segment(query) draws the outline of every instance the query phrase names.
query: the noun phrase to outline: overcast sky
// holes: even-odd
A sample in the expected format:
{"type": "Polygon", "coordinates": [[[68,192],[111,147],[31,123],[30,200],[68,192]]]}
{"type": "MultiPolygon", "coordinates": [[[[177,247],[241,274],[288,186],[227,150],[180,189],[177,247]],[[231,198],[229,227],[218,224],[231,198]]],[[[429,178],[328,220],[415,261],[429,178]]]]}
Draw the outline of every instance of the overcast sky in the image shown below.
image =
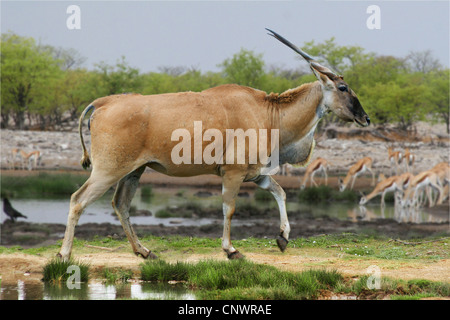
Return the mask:
{"type": "Polygon", "coordinates": [[[58,47],[73,48],[87,59],[83,66],[92,69],[95,63],[104,62],[114,65],[121,56],[125,56],[128,63],[142,72],[157,71],[159,66],[177,66],[194,67],[203,71],[218,71],[217,65],[243,48],[263,54],[264,62],[288,68],[296,68],[305,63],[296,58],[296,54],[266,34],[265,27],[273,29],[299,46],[308,41],[322,42],[334,36],[338,45],[357,45],[365,48],[367,52],[404,57],[411,51],[431,50],[444,66],[449,66],[449,1],[179,1],[175,2],[157,1],[1,1],[1,33],[10,31],[22,36],[31,36],[42,43],[58,47]],[[366,23],[371,14],[366,13],[367,7],[376,4],[380,9],[380,29],[369,29],[366,23]],[[66,11],[71,4],[80,7],[80,29],[69,29],[66,22],[70,15],[66,11]]]}

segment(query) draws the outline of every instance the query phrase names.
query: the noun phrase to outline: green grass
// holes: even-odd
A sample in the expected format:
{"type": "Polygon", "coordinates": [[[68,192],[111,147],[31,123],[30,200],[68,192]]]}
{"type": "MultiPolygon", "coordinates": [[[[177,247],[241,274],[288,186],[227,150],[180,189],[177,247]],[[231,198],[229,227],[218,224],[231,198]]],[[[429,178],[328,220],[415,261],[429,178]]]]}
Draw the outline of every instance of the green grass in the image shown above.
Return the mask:
{"type": "Polygon", "coordinates": [[[255,263],[246,260],[232,261],[223,261],[205,260],[194,264],[179,262],[172,264],[160,260],[158,261],[147,261],[141,265],[141,279],[145,281],[185,281],[190,287],[197,288],[196,296],[201,299],[308,299],[317,298],[321,290],[334,288],[340,285],[343,278],[337,271],[311,270],[300,273],[294,273],[281,271],[274,267],[255,263]]]}
{"type": "Polygon", "coordinates": [[[54,258],[45,265],[43,269],[43,281],[50,283],[60,283],[68,280],[68,278],[75,274],[74,270],[71,268],[75,267],[79,272],[79,282],[87,282],[89,278],[89,265],[81,262],[76,261],[72,259],[67,261],[63,261],[58,258],[54,258]]]}
{"type": "Polygon", "coordinates": [[[258,187],[255,191],[254,196],[255,200],[260,201],[269,201],[274,200],[274,198],[269,191],[259,188],[258,187]]]}
{"type": "Polygon", "coordinates": [[[245,299],[258,300],[262,299],[281,300],[315,299],[320,297],[323,292],[331,292],[337,295],[353,295],[361,298],[376,299],[383,298],[388,295],[395,299],[419,299],[425,297],[450,297],[450,284],[426,280],[400,280],[385,278],[381,278],[381,286],[377,289],[368,289],[368,275],[364,275],[355,281],[351,278],[345,278],[336,270],[312,269],[298,273],[282,271],[272,266],[257,264],[246,260],[232,261],[222,261],[204,260],[195,264],[178,262],[172,264],[161,260],[158,261],[147,261],[141,265],[141,279],[145,281],[182,281],[195,292],[197,299],[213,299],[240,300],[245,299]]]}
{"type": "Polygon", "coordinates": [[[354,191],[350,190],[345,190],[341,192],[330,187],[325,185],[321,185],[317,187],[311,187],[303,189],[298,192],[298,198],[300,202],[314,203],[335,202],[357,202],[359,198],[358,194],[354,191]]]}
{"type": "Polygon", "coordinates": [[[1,177],[1,189],[2,196],[5,196],[13,198],[24,198],[48,196],[65,196],[70,195],[78,189],[87,179],[87,175],[75,174],[68,174],[39,172],[37,175],[33,175],[22,177],[3,175],[1,177]]]}
{"type": "Polygon", "coordinates": [[[351,285],[346,287],[342,287],[342,292],[355,294],[359,296],[373,299],[379,296],[389,295],[391,300],[416,300],[427,297],[450,297],[450,283],[416,279],[418,280],[409,280],[393,279],[382,277],[381,280],[381,285],[379,289],[368,289],[367,285],[368,275],[364,275],[351,285]]]}
{"type": "Polygon", "coordinates": [[[106,283],[113,283],[111,284],[118,282],[126,282],[131,279],[132,279],[134,273],[130,270],[125,270],[121,268],[104,268],[102,271],[102,275],[105,280],[106,283]]]}
{"type": "Polygon", "coordinates": [[[151,185],[145,185],[140,188],[141,190],[141,200],[148,203],[151,202],[152,198],[154,195],[153,190],[151,185]]]}

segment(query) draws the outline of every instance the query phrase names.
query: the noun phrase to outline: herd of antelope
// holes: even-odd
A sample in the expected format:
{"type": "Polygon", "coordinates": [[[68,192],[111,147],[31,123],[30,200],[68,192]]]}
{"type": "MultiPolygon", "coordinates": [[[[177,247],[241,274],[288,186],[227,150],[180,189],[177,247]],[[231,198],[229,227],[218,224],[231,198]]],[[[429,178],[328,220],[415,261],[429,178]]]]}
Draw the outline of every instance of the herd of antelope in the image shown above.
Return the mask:
{"type": "MultiPolygon", "coordinates": [[[[415,175],[412,173],[415,160],[415,156],[408,148],[403,151],[393,151],[391,147],[388,148],[388,159],[391,169],[392,175],[388,177],[381,173],[378,178],[378,182],[372,191],[367,195],[362,194],[359,204],[364,205],[377,196],[381,195],[381,206],[385,207],[385,195],[390,192],[393,192],[396,206],[416,208],[428,204],[429,207],[441,204],[449,197],[450,169],[450,165],[446,162],[442,162],[437,164],[428,170],[422,171],[415,175]]],[[[350,189],[353,189],[357,177],[367,171],[372,174],[372,186],[375,185],[375,175],[372,169],[372,165],[373,161],[371,157],[364,157],[351,166],[343,180],[339,178],[339,190],[343,192],[351,181],[350,189]]],[[[328,161],[322,158],[317,158],[309,164],[301,181],[300,188],[304,189],[309,179],[311,186],[318,186],[314,179],[314,175],[319,172],[323,173],[325,177],[325,183],[327,186],[327,179],[328,161]]]]}
{"type": "Polygon", "coordinates": [[[41,159],[41,152],[38,150],[34,150],[30,152],[27,152],[21,149],[17,148],[13,148],[11,151],[11,159],[9,165],[11,170],[16,170],[16,166],[17,162],[19,166],[23,171],[26,167],[30,171],[37,168],[41,159]]]}

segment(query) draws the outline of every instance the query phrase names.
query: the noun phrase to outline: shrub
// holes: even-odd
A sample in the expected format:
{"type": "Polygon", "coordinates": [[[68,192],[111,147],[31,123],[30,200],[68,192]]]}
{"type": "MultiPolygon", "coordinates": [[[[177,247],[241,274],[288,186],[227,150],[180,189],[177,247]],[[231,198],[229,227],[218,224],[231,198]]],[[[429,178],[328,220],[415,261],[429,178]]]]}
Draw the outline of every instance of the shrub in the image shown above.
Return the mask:
{"type": "Polygon", "coordinates": [[[66,261],[61,260],[58,258],[54,258],[45,265],[43,269],[43,281],[48,282],[59,283],[65,281],[73,274],[73,270],[70,268],[74,266],[78,267],[80,272],[80,282],[87,282],[89,277],[88,273],[89,269],[89,265],[87,264],[70,259],[66,261]]]}

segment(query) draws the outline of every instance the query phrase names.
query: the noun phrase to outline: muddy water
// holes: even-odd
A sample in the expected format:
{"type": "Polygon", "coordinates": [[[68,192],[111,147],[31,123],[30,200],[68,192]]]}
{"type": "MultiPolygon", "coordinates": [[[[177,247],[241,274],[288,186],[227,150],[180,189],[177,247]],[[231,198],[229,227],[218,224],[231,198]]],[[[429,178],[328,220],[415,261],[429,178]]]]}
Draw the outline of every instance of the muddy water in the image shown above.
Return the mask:
{"type": "Polygon", "coordinates": [[[105,300],[128,299],[156,299],[167,300],[171,299],[180,300],[195,300],[195,295],[181,284],[156,283],[149,283],[137,282],[117,284],[107,284],[100,282],[79,283],[78,287],[61,284],[45,284],[41,282],[34,281],[28,282],[29,281],[18,280],[17,282],[2,283],[0,291],[0,300],[105,300]]]}
{"type": "MultiPolygon", "coordinates": [[[[188,218],[179,217],[161,218],[154,216],[158,211],[169,208],[176,212],[179,207],[189,204],[202,208],[215,208],[219,213],[222,206],[220,192],[216,190],[208,191],[196,189],[187,189],[153,188],[153,196],[149,199],[141,195],[141,190],[139,189],[131,204],[137,213],[131,219],[133,224],[142,225],[158,225],[171,226],[175,225],[190,226],[199,226],[222,222],[221,214],[201,218],[194,215],[188,218]]],[[[363,207],[353,203],[315,204],[307,204],[292,200],[287,200],[287,209],[292,217],[292,212],[314,218],[321,217],[327,217],[353,221],[372,221],[378,219],[393,219],[400,223],[424,223],[431,222],[444,223],[449,221],[449,214],[437,215],[425,209],[410,211],[400,210],[392,204],[387,203],[385,208],[381,208],[377,199],[363,207]]],[[[12,200],[13,207],[25,215],[28,219],[20,219],[32,223],[46,223],[65,224],[67,220],[67,214],[69,207],[69,197],[60,199],[16,199],[12,200]]],[[[120,224],[111,206],[112,192],[107,194],[89,206],[79,220],[79,225],[90,223],[108,223],[116,225],[120,224]]],[[[256,201],[251,193],[245,192],[237,200],[237,212],[233,218],[233,225],[247,224],[258,221],[258,215],[244,217],[238,213],[241,207],[250,206],[259,210],[277,208],[276,201],[256,201]]],[[[5,221],[7,218],[3,212],[0,221],[5,221]]]]}

